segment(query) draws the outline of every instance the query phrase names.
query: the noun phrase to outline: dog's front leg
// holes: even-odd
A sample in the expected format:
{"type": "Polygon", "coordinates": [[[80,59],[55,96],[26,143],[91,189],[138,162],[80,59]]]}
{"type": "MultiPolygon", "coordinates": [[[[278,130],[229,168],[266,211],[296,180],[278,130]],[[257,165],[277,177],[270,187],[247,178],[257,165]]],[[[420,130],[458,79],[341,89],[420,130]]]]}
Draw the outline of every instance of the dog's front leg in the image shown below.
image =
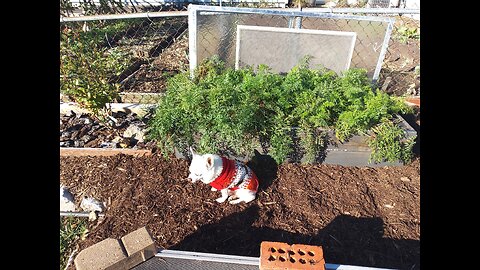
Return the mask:
{"type": "Polygon", "coordinates": [[[223,203],[228,197],[228,189],[223,189],[221,190],[220,190],[222,197],[216,199],[217,202],[219,203],[223,203]]]}

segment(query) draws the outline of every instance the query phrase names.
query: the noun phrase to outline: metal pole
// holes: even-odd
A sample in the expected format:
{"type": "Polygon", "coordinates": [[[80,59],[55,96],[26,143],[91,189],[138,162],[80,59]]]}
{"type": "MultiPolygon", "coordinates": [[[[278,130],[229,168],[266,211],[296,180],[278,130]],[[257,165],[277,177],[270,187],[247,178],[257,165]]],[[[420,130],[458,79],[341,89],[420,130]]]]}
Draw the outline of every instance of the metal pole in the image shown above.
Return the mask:
{"type": "Polygon", "coordinates": [[[188,17],[189,43],[189,53],[190,71],[190,75],[192,79],[194,76],[194,71],[197,65],[197,46],[196,42],[197,36],[197,9],[193,8],[191,4],[188,7],[188,17]]]}
{"type": "Polygon", "coordinates": [[[383,42],[378,60],[377,64],[372,80],[375,85],[376,85],[380,72],[382,68],[383,61],[385,57],[389,41],[390,41],[390,37],[393,30],[395,20],[396,19],[392,18],[387,27],[387,28],[383,42]]]}
{"type": "MultiPolygon", "coordinates": [[[[60,211],[60,216],[65,216],[82,217],[86,217],[88,218],[90,213],[88,212],[72,212],[60,211]]],[[[100,217],[102,217],[106,214],[102,213],[98,213],[97,215],[100,217]]]]}

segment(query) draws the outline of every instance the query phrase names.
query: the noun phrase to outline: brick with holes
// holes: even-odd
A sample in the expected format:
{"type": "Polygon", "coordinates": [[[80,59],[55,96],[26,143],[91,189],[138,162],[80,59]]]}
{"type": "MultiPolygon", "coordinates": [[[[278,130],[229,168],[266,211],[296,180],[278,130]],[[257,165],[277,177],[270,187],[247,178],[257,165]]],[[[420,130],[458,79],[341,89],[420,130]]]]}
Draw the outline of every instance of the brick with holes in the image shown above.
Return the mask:
{"type": "Polygon", "coordinates": [[[260,270],[278,270],[282,269],[297,270],[325,270],[325,262],[323,256],[323,250],[321,246],[317,246],[298,244],[289,245],[289,244],[281,242],[270,242],[265,241],[261,243],[260,258],[260,270]]]}

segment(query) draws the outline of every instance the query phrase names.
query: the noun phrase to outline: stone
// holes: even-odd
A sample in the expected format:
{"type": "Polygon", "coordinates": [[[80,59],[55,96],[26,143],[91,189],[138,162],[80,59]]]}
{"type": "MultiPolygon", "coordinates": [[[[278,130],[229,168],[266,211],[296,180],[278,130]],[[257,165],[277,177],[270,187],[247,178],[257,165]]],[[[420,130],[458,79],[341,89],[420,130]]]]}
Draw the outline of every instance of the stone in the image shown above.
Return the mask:
{"type": "Polygon", "coordinates": [[[100,212],[104,211],[105,206],[104,205],[104,204],[93,198],[89,197],[84,197],[81,202],[80,206],[84,211],[89,212],[96,211],[100,212]]]}
{"type": "Polygon", "coordinates": [[[74,197],[66,188],[61,185],[60,186],[60,211],[73,212],[77,211],[76,210],[76,207],[74,201],[74,197]]]}
{"type": "Polygon", "coordinates": [[[125,261],[128,256],[124,250],[121,242],[117,239],[108,238],[81,251],[76,257],[74,261],[75,266],[77,270],[112,270],[117,269],[121,270],[126,269],[130,269],[125,265],[125,261]]]}
{"type": "Polygon", "coordinates": [[[143,129],[137,125],[133,124],[132,124],[124,131],[123,136],[123,137],[128,138],[133,138],[139,141],[139,142],[143,142],[145,137],[145,133],[144,129],[143,129]]]}
{"type": "Polygon", "coordinates": [[[140,262],[145,261],[154,256],[157,252],[154,240],[151,236],[150,232],[145,228],[147,227],[142,227],[122,237],[121,240],[129,257],[129,261],[136,264],[128,266],[132,267],[140,262]]]}

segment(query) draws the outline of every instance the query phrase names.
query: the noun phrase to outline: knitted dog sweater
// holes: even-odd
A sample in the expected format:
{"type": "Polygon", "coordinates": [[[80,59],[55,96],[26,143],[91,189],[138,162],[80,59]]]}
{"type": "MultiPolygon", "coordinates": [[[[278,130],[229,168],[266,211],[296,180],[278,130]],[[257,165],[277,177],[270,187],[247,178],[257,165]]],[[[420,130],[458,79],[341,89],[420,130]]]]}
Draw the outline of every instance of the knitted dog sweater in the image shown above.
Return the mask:
{"type": "Polygon", "coordinates": [[[254,172],[248,167],[244,164],[238,161],[228,159],[222,156],[223,168],[221,173],[210,185],[218,190],[221,190],[227,188],[232,191],[239,189],[248,189],[257,192],[258,188],[258,179],[254,172]]]}

